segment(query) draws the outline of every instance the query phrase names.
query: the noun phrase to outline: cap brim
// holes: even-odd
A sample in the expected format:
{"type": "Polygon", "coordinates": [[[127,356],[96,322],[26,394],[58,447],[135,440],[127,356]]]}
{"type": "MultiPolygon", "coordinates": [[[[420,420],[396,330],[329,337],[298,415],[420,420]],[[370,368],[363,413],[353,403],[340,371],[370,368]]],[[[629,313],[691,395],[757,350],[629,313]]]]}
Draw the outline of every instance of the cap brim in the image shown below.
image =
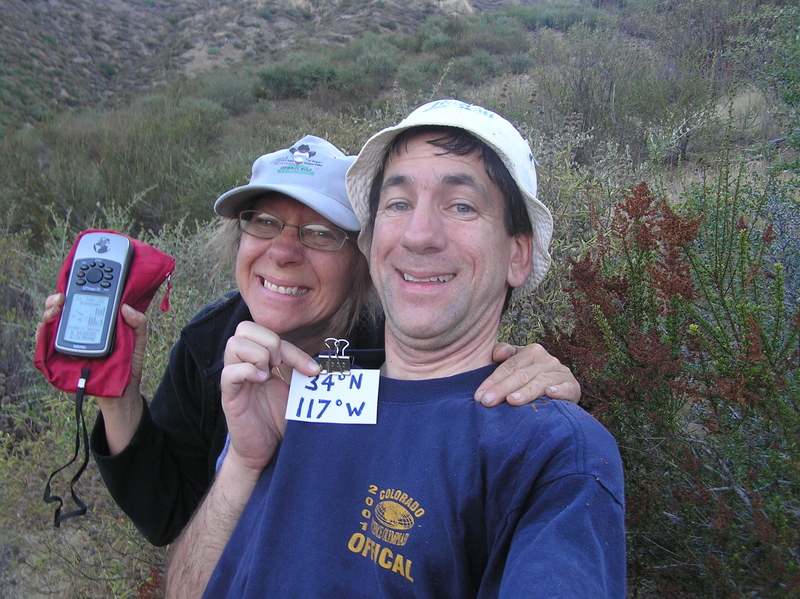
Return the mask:
{"type": "Polygon", "coordinates": [[[334,224],[348,231],[356,232],[360,231],[360,223],[358,218],[351,212],[344,207],[334,198],[308,188],[285,185],[251,185],[247,184],[233,189],[220,196],[214,204],[214,209],[217,214],[224,217],[233,218],[237,216],[239,212],[265,194],[275,192],[286,195],[307,206],[334,224]]]}

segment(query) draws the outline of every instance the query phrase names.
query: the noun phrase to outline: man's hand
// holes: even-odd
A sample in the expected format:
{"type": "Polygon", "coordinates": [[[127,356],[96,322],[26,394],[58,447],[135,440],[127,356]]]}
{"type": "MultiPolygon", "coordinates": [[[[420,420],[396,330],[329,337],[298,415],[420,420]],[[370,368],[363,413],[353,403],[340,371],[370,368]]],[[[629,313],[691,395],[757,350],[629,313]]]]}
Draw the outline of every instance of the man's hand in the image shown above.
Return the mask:
{"type": "Polygon", "coordinates": [[[521,348],[505,343],[498,343],[493,350],[493,360],[500,363],[495,372],[482,383],[474,395],[475,399],[487,406],[497,405],[505,401],[513,405],[522,405],[546,395],[551,398],[567,400],[577,403],[581,395],[580,385],[567,367],[561,364],[559,360],[552,356],[539,344],[532,344],[521,348]]]}

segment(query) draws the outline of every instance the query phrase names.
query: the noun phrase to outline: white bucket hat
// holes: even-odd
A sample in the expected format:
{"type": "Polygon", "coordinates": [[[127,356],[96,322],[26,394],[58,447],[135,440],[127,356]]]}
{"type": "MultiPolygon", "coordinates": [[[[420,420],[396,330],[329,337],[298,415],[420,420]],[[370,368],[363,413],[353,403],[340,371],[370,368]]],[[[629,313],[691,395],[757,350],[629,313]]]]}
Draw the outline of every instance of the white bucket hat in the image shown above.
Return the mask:
{"type": "Polygon", "coordinates": [[[336,225],[348,231],[360,231],[360,224],[352,209],[345,186],[345,173],[355,160],[355,156],[347,156],[334,146],[325,140],[308,134],[290,147],[261,156],[254,162],[249,183],[226,192],[217,199],[214,205],[215,212],[224,217],[235,218],[246,203],[269,192],[279,192],[297,200],[315,211],[336,225]]]}
{"type": "Polygon", "coordinates": [[[513,290],[512,301],[529,294],[544,278],[550,266],[551,258],[548,250],[553,230],[553,218],[547,207],[537,199],[537,180],[534,159],[529,145],[511,123],[497,114],[482,107],[447,98],[428,103],[416,109],[397,125],[384,129],[370,138],[347,173],[346,187],[355,211],[363,227],[367,226],[369,218],[369,195],[372,183],[383,165],[387,150],[396,136],[407,129],[424,126],[444,126],[462,129],[474,135],[496,152],[522,192],[533,229],[531,271],[523,285],[513,290]]]}

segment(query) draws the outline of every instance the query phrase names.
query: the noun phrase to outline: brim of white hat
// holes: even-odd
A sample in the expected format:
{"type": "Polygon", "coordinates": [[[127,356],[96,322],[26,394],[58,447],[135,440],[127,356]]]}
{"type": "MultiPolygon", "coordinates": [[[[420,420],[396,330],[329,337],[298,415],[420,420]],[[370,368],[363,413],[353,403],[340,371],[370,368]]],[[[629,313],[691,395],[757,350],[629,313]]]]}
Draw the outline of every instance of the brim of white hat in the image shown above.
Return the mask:
{"type": "MultiPolygon", "coordinates": [[[[364,227],[369,223],[369,196],[372,182],[381,167],[387,150],[396,136],[407,129],[428,126],[448,126],[462,129],[474,135],[483,141],[496,152],[506,166],[522,192],[534,233],[532,244],[532,265],[531,272],[522,286],[512,289],[512,301],[522,298],[532,292],[546,276],[551,264],[551,258],[548,250],[553,230],[553,220],[550,211],[536,196],[529,193],[519,181],[514,164],[507,154],[490,139],[461,122],[444,122],[441,118],[427,120],[422,119],[388,128],[376,134],[368,140],[347,173],[346,180],[347,192],[356,214],[364,227]]],[[[362,251],[368,250],[362,247],[362,251]]]]}
{"type": "Polygon", "coordinates": [[[356,232],[360,231],[361,226],[357,217],[337,200],[323,193],[304,187],[285,185],[251,185],[247,184],[233,189],[220,196],[214,204],[214,209],[217,214],[224,217],[232,218],[236,217],[244,205],[252,202],[267,193],[276,192],[289,196],[307,206],[337,226],[347,231],[356,232]]]}

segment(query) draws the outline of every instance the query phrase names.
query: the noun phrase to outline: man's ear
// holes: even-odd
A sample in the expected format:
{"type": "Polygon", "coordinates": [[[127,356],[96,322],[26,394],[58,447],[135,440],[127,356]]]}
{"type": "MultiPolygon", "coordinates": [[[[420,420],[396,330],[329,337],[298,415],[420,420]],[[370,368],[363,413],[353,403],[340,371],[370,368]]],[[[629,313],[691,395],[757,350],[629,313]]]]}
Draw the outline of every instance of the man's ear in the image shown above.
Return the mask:
{"type": "Polygon", "coordinates": [[[511,238],[511,252],[509,266],[507,276],[507,283],[513,288],[519,287],[523,285],[529,274],[532,267],[532,245],[533,239],[532,235],[517,235],[511,238]]]}

